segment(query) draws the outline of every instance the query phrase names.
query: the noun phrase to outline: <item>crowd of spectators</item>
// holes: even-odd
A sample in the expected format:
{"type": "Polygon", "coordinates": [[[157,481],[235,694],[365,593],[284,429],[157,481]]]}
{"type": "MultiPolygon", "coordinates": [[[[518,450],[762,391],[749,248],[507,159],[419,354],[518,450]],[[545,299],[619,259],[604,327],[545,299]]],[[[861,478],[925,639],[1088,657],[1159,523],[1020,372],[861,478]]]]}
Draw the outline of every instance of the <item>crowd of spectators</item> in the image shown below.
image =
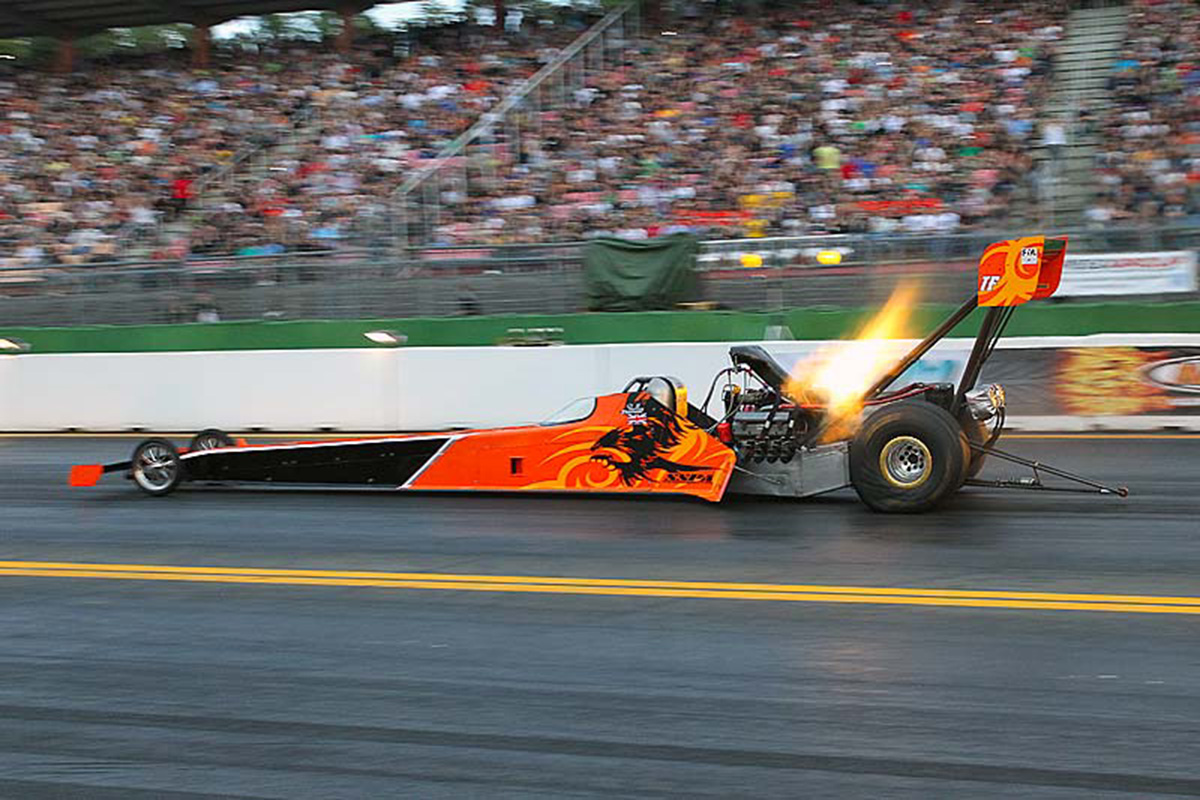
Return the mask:
{"type": "Polygon", "coordinates": [[[153,258],[325,248],[380,212],[392,190],[415,163],[431,157],[515,85],[532,74],[581,31],[581,24],[513,34],[461,23],[427,33],[411,54],[397,53],[398,40],[389,35],[359,42],[351,53],[337,54],[327,45],[298,42],[217,51],[209,69],[190,70],[186,53],[167,53],[85,65],[69,76],[12,67],[0,73],[0,265],[86,264],[136,256],[153,258]],[[267,161],[249,159],[233,173],[251,181],[210,181],[240,155],[257,149],[267,161]]]}
{"type": "Polygon", "coordinates": [[[1038,109],[1049,89],[1055,44],[1062,37],[1063,4],[1053,3],[934,2],[906,5],[867,3],[766,5],[760,15],[697,13],[644,42],[613,69],[592,75],[566,108],[543,111],[497,181],[475,180],[470,193],[447,192],[444,197],[452,220],[435,231],[441,242],[570,240],[606,233],[635,237],[686,229],[733,236],[849,232],[949,232],[987,225],[1023,206],[1013,199],[1024,191],[1038,137],[1038,109]]]}
{"type": "Polygon", "coordinates": [[[58,263],[71,264],[113,260],[125,235],[156,226],[161,219],[175,217],[192,197],[194,183],[226,162],[246,143],[265,142],[291,128],[307,100],[310,82],[301,74],[271,70],[257,59],[245,56],[205,73],[178,68],[163,55],[128,66],[100,66],[63,76],[28,70],[7,70],[0,78],[0,258],[24,264],[58,263]]]}
{"type": "MultiPolygon", "coordinates": [[[[947,232],[989,225],[1021,208],[1037,136],[1038,107],[1046,97],[1065,10],[1059,0],[999,4],[982,0],[936,0],[904,6],[871,2],[763,4],[760,13],[695,10],[635,41],[557,104],[525,116],[520,140],[498,134],[464,187],[441,184],[441,214],[432,238],[443,243],[575,240],[609,232],[637,238],[682,229],[732,236],[842,232],[947,232]]],[[[342,57],[319,45],[296,43],[218,54],[209,71],[189,71],[181,56],[160,56],[57,76],[28,70],[0,73],[0,264],[85,263],[122,257],[122,247],[145,242],[152,258],[323,248],[386,225],[389,197],[405,176],[463,131],[579,34],[583,26],[529,26],[500,31],[460,23],[430,35],[408,53],[387,39],[363,41],[342,57]],[[238,171],[252,179],[218,192],[208,180],[248,145],[264,147],[270,160],[238,171]]]]}
{"type": "Polygon", "coordinates": [[[271,253],[287,249],[326,248],[335,243],[380,236],[390,232],[389,201],[402,180],[497,104],[509,90],[534,74],[580,33],[578,25],[502,33],[489,26],[457,25],[429,33],[411,57],[396,60],[390,53],[376,53],[364,64],[364,50],[326,70],[321,90],[312,94],[313,122],[298,141],[279,149],[267,167],[256,173],[218,206],[199,216],[187,240],[193,254],[236,252],[271,253]]]}
{"type": "Polygon", "coordinates": [[[1195,222],[1200,214],[1200,7],[1190,0],[1137,0],[1131,8],[1124,47],[1112,70],[1109,82],[1111,107],[1101,117],[1083,119],[1082,124],[1096,127],[1102,135],[1095,162],[1099,189],[1095,204],[1086,212],[1090,223],[1101,227],[1112,222],[1195,222]]]}

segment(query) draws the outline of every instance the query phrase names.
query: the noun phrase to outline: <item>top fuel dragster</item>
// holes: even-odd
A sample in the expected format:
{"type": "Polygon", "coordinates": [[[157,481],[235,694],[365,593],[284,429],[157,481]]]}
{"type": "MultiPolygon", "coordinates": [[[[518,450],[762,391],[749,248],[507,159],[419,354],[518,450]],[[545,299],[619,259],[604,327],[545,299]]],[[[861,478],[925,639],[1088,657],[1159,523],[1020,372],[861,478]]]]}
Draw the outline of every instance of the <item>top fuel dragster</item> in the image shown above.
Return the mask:
{"type": "Polygon", "coordinates": [[[106,473],[122,472],[147,494],[166,495],[185,482],[366,485],[408,490],[455,491],[552,491],[684,494],[717,502],[728,492],[803,498],[851,486],[871,509],[887,512],[918,512],[935,508],[964,485],[1126,495],[1124,487],[1110,487],[997,449],[1005,418],[1005,393],[998,384],[976,389],[980,373],[1017,305],[1051,296],[1059,286],[1067,239],[1036,236],[991,244],[979,262],[977,292],[910,351],[890,365],[852,405],[853,420],[831,405],[796,396],[788,372],[758,345],[736,346],[730,349],[732,365],[717,374],[702,406],[691,405],[682,382],[666,376],[635,377],[621,392],[597,397],[573,420],[530,426],[248,446],[213,428],[200,433],[182,451],[163,438],[139,442],[128,462],[74,466],[69,483],[91,487],[106,473]],[[987,309],[959,383],[914,383],[892,390],[892,383],[979,306],[987,309]],[[989,455],[1032,468],[1031,478],[981,481],[976,475],[989,455]],[[713,417],[708,409],[719,384],[722,404],[713,417]],[[1042,474],[1063,478],[1074,486],[1043,484],[1042,474]]]}

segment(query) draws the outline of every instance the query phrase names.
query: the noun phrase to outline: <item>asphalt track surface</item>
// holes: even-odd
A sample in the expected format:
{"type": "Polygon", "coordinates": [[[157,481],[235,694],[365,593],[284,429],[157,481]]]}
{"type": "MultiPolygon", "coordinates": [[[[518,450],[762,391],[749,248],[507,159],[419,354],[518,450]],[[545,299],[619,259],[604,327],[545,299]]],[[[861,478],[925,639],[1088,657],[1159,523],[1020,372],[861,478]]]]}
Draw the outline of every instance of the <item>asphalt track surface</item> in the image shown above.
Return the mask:
{"type": "Polygon", "coordinates": [[[699,501],[195,489],[156,500],[111,476],[91,490],[66,487],[68,464],[125,458],[131,439],[0,439],[0,794],[2,798],[281,798],[486,797],[1077,798],[1200,796],[1200,605],[1185,606],[1200,595],[1200,438],[1011,440],[1009,447],[1131,488],[1129,499],[969,490],[942,512],[916,517],[875,516],[846,492],[813,501],[741,501],[713,506],[699,501]],[[944,590],[998,593],[995,605],[904,605],[887,593],[899,587],[932,591],[919,597],[957,596],[944,590]],[[798,601],[759,589],[742,598],[696,589],[698,583],[810,587],[798,601]],[[402,579],[421,584],[472,582],[469,589],[355,583],[346,572],[444,576],[402,579]],[[1173,599],[1166,613],[1102,610],[1114,595],[1173,599]],[[1084,596],[1082,609],[1022,605],[1017,592],[1084,596]],[[549,580],[566,577],[622,591],[578,595],[549,580]],[[175,565],[174,574],[120,566],[106,579],[81,565],[175,565]],[[811,587],[880,589],[850,604],[811,587]],[[618,579],[692,587],[679,596],[618,579]],[[266,569],[313,571],[313,583],[266,569]],[[479,576],[509,576],[516,591],[479,576]]]}

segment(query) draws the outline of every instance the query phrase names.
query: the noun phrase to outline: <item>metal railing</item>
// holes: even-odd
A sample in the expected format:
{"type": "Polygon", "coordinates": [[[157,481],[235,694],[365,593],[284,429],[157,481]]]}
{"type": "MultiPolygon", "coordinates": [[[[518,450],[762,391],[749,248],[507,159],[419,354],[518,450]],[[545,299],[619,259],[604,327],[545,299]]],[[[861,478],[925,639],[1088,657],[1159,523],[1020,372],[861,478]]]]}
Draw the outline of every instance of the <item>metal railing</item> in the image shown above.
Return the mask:
{"type": "Polygon", "coordinates": [[[305,105],[297,110],[290,120],[291,127],[281,134],[270,136],[268,141],[260,141],[242,148],[222,167],[196,181],[192,187],[197,209],[202,211],[207,205],[207,199],[215,194],[223,197],[229,193],[243,167],[256,168],[265,165],[266,157],[274,150],[294,146],[311,138],[314,127],[320,123],[314,105],[305,105]]]}
{"type": "MultiPolygon", "coordinates": [[[[188,226],[196,219],[212,210],[214,196],[224,200],[245,168],[261,169],[269,165],[271,152],[308,141],[318,121],[313,106],[299,108],[290,121],[292,127],[283,133],[270,126],[259,126],[260,135],[253,137],[254,141],[238,149],[229,160],[196,179],[191,186],[193,200],[180,217],[188,226]]],[[[133,222],[126,223],[114,234],[114,249],[116,253],[129,254],[139,244],[153,246],[162,244],[166,238],[167,228],[171,223],[164,219],[162,212],[158,212],[153,223],[149,225],[140,225],[133,222]]]]}
{"type": "MultiPolygon", "coordinates": [[[[417,317],[512,313],[567,313],[585,310],[584,243],[491,247],[415,248],[398,255],[382,249],[355,248],[268,256],[219,257],[197,260],[0,268],[0,322],[1,326],[163,323],[218,319],[226,320],[417,317]]],[[[717,307],[759,311],[802,306],[861,306],[879,303],[902,281],[918,281],[923,302],[954,302],[973,291],[976,261],[988,243],[1013,236],[1011,231],[937,236],[835,236],[722,240],[702,242],[697,264],[705,299],[717,307]],[[817,263],[817,252],[837,249],[842,261],[829,267],[817,263]]],[[[1068,231],[1072,253],[1200,250],[1200,227],[1068,231]]]]}

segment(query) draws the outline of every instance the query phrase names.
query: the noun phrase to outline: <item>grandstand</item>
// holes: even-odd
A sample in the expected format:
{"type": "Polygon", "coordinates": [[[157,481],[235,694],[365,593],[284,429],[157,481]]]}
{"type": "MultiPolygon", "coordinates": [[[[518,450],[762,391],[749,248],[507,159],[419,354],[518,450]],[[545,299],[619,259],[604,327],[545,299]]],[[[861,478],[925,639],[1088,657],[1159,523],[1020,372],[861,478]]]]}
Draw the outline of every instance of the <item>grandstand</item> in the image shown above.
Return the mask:
{"type": "MultiPolygon", "coordinates": [[[[354,37],[353,16],[367,4],[233,0],[133,4],[21,0],[0,11],[0,36],[57,34],[63,41],[56,69],[0,65],[0,259],[6,287],[54,283],[52,271],[131,262],[172,265],[232,258],[381,254],[402,262],[414,253],[579,242],[598,235],[646,238],[683,230],[710,239],[840,237],[851,262],[877,252],[933,261],[966,250],[959,238],[1029,224],[1194,224],[1200,214],[1197,175],[1198,21],[1194,4],[1172,0],[1082,4],[1061,2],[795,3],[761,6],[618,7],[606,15],[577,13],[564,25],[528,18],[516,27],[463,23],[354,37]],[[304,9],[335,10],[344,24],[331,42],[272,42],[250,51],[209,41],[208,27],[235,15],[304,9]],[[71,52],[71,38],[105,27],[187,20],[195,26],[188,49],[84,64],[71,52]],[[929,244],[877,246],[910,236],[929,244]]],[[[803,263],[812,247],[785,243],[771,263],[803,263]]]]}
{"type": "Polygon", "coordinates": [[[1029,206],[1027,177],[1038,115],[1048,90],[1055,44],[1062,34],[1061,16],[1052,5],[991,11],[995,4],[934,3],[881,14],[877,3],[778,6],[754,18],[734,13],[681,18],[667,34],[646,39],[615,68],[591,73],[563,107],[542,113],[539,130],[508,146],[514,153],[499,175],[446,204],[450,221],[432,232],[440,243],[477,241],[572,240],[602,234],[641,238],[664,231],[718,228],[734,234],[795,235],[818,233],[947,233],[978,228],[1011,218],[1029,206]]]}
{"type": "Polygon", "coordinates": [[[1137,0],[1130,9],[1123,45],[1105,75],[1107,95],[1101,107],[1086,116],[1086,131],[1100,141],[1094,157],[1096,181],[1092,184],[1093,203],[1088,210],[1088,219],[1097,226],[1126,221],[1148,224],[1160,221],[1195,224],[1200,207],[1197,188],[1200,184],[1200,9],[1193,2],[1137,0]]]}

